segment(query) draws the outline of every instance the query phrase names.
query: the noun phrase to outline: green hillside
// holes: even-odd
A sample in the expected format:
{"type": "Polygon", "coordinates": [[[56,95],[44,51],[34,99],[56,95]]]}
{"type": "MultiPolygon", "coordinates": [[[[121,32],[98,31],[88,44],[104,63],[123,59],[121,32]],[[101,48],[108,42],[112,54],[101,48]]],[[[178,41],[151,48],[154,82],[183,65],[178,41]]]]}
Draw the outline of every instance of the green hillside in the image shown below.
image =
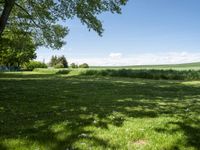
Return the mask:
{"type": "Polygon", "coordinates": [[[178,70],[176,69],[181,70],[200,70],[200,62],[193,62],[195,63],[191,63],[177,64],[173,64],[157,65],[143,65],[127,66],[93,66],[90,68],[117,68],[115,69],[120,68],[136,69],[174,69],[178,70]]]}

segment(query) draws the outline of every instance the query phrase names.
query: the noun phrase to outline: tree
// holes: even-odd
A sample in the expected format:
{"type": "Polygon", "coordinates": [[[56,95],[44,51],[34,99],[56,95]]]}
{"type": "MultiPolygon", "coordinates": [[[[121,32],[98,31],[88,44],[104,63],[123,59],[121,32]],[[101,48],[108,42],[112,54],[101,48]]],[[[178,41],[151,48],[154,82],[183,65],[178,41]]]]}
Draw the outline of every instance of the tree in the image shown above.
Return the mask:
{"type": "Polygon", "coordinates": [[[68,63],[64,55],[60,56],[62,57],[58,57],[58,62],[60,63],[65,67],[63,68],[68,68],[68,63]]]}
{"type": "Polygon", "coordinates": [[[79,68],[89,68],[89,65],[86,63],[82,63],[84,64],[79,65],[79,68]]]}
{"type": "Polygon", "coordinates": [[[37,68],[47,68],[47,65],[44,63],[37,61],[31,61],[27,63],[25,63],[24,68],[25,69],[28,71],[32,71],[37,68]]]}
{"type": "Polygon", "coordinates": [[[64,55],[63,55],[59,57],[55,56],[52,56],[52,57],[49,64],[50,64],[51,67],[60,68],[68,68],[68,63],[64,55]]]}
{"type": "Polygon", "coordinates": [[[0,64],[9,67],[14,67],[14,66],[19,68],[21,66],[25,63],[28,62],[33,59],[36,58],[36,52],[35,54],[36,47],[32,39],[29,35],[24,35],[21,31],[17,30],[15,30],[15,33],[8,32],[6,35],[5,34],[1,40],[0,38],[0,64]]]}
{"type": "Polygon", "coordinates": [[[0,9],[1,13],[0,20],[0,37],[2,37],[5,28],[11,30],[14,25],[18,29],[27,33],[31,33],[31,35],[34,39],[34,42],[40,45],[50,46],[51,48],[60,49],[64,43],[63,39],[68,33],[68,28],[63,26],[59,24],[59,21],[76,18],[80,19],[81,23],[87,25],[88,29],[92,29],[102,36],[103,29],[101,21],[96,16],[104,12],[121,13],[121,6],[126,4],[128,0],[0,0],[0,9]]]}
{"type": "Polygon", "coordinates": [[[57,56],[54,56],[54,54],[51,58],[49,65],[52,67],[53,67],[58,63],[57,60],[57,56]]]}
{"type": "Polygon", "coordinates": [[[78,65],[74,63],[71,63],[70,66],[72,68],[78,68],[78,65]]]}

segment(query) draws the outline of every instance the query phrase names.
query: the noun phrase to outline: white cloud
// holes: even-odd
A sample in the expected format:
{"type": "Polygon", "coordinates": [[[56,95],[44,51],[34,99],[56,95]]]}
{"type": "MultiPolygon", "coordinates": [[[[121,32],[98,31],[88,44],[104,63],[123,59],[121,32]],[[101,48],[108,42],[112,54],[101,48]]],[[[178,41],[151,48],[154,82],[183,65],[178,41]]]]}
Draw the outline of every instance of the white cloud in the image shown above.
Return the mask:
{"type": "Polygon", "coordinates": [[[122,53],[110,53],[109,57],[113,59],[120,59],[122,57],[122,53]]]}
{"type": "Polygon", "coordinates": [[[88,63],[89,65],[102,66],[119,66],[138,65],[143,65],[162,64],[177,64],[181,63],[200,62],[200,51],[199,53],[189,52],[164,52],[162,53],[147,53],[141,54],[127,55],[123,55],[123,57],[122,58],[122,53],[111,53],[106,57],[93,57],[77,58],[69,57],[69,59],[66,55],[68,62],[70,63],[74,62],[78,64],[84,63],[88,63]]]}
{"type": "Polygon", "coordinates": [[[72,58],[68,60],[71,62],[82,63],[86,62],[91,65],[100,66],[119,66],[138,65],[143,65],[162,64],[176,64],[185,63],[196,62],[200,61],[200,53],[196,53],[178,52],[170,52],[168,53],[154,53],[138,54],[126,56],[123,56],[123,58],[121,53],[112,53],[107,57],[97,58],[99,57],[93,58],[82,58],[78,59],[78,58],[74,59],[72,58]]]}

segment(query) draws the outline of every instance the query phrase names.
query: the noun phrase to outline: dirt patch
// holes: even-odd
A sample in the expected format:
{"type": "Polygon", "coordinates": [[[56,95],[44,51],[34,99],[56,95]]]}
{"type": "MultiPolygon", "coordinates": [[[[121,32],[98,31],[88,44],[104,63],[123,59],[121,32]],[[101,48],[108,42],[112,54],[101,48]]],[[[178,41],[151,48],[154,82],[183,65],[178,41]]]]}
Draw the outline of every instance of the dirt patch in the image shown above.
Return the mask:
{"type": "Polygon", "coordinates": [[[137,146],[142,146],[148,144],[148,141],[146,140],[141,140],[143,139],[135,141],[132,143],[137,146]]]}

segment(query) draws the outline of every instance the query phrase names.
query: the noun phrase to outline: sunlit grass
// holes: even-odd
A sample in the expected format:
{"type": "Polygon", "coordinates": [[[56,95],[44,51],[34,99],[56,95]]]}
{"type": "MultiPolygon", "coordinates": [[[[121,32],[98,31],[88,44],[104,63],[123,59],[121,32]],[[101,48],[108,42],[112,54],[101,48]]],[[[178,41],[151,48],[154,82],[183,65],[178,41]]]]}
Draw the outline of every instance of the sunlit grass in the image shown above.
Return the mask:
{"type": "Polygon", "coordinates": [[[73,76],[37,73],[0,73],[0,149],[5,150],[9,149],[22,150],[37,150],[55,150],[78,149],[132,149],[148,149],[158,150],[185,149],[198,150],[200,146],[200,92],[200,81],[188,81],[186,82],[166,80],[153,80],[109,77],[73,76]]]}

